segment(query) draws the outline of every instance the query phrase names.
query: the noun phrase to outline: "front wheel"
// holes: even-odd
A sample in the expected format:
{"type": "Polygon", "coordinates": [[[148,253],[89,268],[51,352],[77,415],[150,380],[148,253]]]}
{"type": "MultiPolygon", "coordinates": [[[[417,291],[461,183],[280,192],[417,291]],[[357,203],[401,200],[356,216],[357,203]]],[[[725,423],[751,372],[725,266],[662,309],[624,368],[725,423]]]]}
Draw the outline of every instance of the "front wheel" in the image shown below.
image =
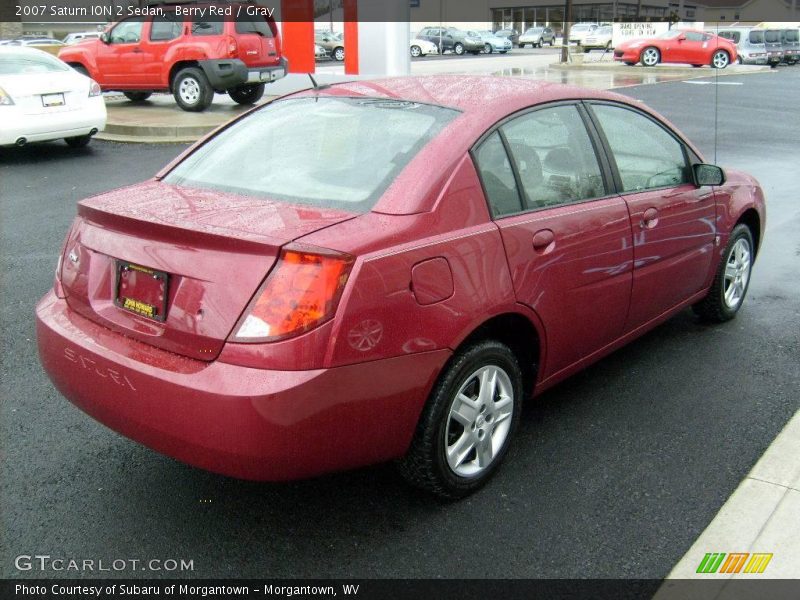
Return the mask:
{"type": "Polygon", "coordinates": [[[147,92],[123,92],[123,95],[129,100],[133,102],[142,102],[148,99],[153,93],[147,92]]]}
{"type": "Polygon", "coordinates": [[[741,307],[749,286],[755,249],[752,234],[748,226],[744,224],[739,224],[733,230],[715,275],[713,284],[707,296],[693,306],[693,310],[703,319],[710,322],[724,322],[734,318],[741,307]]]}
{"type": "Polygon", "coordinates": [[[507,452],[511,438],[519,421],[522,396],[522,374],[517,358],[507,346],[497,341],[490,340],[473,344],[457,354],[443,373],[434,389],[422,414],[408,453],[398,463],[399,471],[411,484],[447,499],[461,498],[475,491],[487,482],[499,465],[507,452]]]}
{"type": "Polygon", "coordinates": [[[487,42],[484,47],[484,52],[488,54],[490,54],[493,52],[493,48],[490,43],[489,45],[487,42]]]}
{"type": "Polygon", "coordinates": [[[227,91],[232,100],[239,104],[246,105],[254,104],[256,102],[263,96],[265,89],[265,83],[259,84],[243,85],[229,90],[227,91]]]}
{"type": "Polygon", "coordinates": [[[465,53],[465,49],[462,43],[456,43],[453,48],[455,53],[456,54],[460,56],[464,54],[465,53]]]}
{"type": "Polygon", "coordinates": [[[420,47],[416,45],[415,45],[411,47],[410,52],[411,56],[416,58],[422,56],[422,51],[420,47]]]}
{"type": "Polygon", "coordinates": [[[344,60],[345,56],[345,52],[343,47],[338,47],[334,49],[333,56],[336,61],[341,62],[344,60]]]}
{"type": "Polygon", "coordinates": [[[726,51],[720,50],[715,53],[712,58],[711,66],[717,69],[723,69],[727,67],[730,61],[730,57],[726,51]]]}
{"type": "Polygon", "coordinates": [[[72,148],[81,148],[85,147],[90,143],[92,135],[84,135],[80,136],[65,138],[65,142],[72,148]]]}
{"type": "Polygon", "coordinates": [[[648,47],[642,51],[641,57],[640,59],[643,66],[650,67],[656,66],[660,62],[661,58],[660,52],[657,48],[653,47],[648,47]]]}
{"type": "Polygon", "coordinates": [[[188,67],[179,71],[175,77],[173,84],[173,94],[176,101],[180,108],[189,112],[200,112],[209,107],[213,100],[214,91],[202,70],[196,67],[188,67]]]}

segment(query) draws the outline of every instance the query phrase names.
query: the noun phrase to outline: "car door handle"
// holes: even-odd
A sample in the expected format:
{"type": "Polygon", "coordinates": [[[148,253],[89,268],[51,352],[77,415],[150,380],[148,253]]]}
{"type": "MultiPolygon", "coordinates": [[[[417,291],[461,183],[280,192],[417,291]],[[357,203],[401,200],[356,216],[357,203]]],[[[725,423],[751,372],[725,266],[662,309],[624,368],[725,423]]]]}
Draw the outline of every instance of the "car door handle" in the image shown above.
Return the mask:
{"type": "Polygon", "coordinates": [[[553,231],[546,229],[538,231],[534,234],[532,244],[535,251],[543,253],[550,251],[554,245],[555,237],[553,231]]]}
{"type": "Polygon", "coordinates": [[[651,229],[655,227],[658,223],[658,210],[655,208],[649,208],[644,212],[642,216],[642,220],[640,226],[644,229],[651,229]]]}
{"type": "Polygon", "coordinates": [[[135,48],[130,51],[133,53],[142,53],[143,51],[139,48],[135,48]]]}

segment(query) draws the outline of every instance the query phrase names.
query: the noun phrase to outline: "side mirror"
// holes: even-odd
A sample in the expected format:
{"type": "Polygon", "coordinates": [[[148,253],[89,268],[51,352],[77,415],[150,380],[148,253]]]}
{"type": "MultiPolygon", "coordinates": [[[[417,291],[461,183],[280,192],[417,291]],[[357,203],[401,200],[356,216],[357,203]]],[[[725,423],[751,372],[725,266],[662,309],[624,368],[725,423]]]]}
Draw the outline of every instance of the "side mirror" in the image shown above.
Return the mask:
{"type": "Polygon", "coordinates": [[[109,37],[107,32],[104,32],[100,34],[99,38],[103,43],[108,44],[109,42],[109,37]]]}
{"type": "Polygon", "coordinates": [[[684,41],[687,39],[685,34],[682,34],[678,36],[677,40],[680,42],[684,41]]]}
{"type": "Polygon", "coordinates": [[[719,186],[725,184],[725,175],[723,170],[718,166],[707,164],[697,164],[693,167],[695,179],[695,183],[699,186],[719,186]]]}

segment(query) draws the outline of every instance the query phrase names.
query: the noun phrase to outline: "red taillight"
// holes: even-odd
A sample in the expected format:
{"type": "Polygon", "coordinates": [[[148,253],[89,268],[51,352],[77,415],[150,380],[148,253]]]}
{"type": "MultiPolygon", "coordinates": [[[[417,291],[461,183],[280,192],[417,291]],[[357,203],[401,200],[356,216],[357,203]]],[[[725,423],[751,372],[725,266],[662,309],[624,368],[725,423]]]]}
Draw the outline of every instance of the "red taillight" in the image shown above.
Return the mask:
{"type": "Polygon", "coordinates": [[[274,268],[251,303],[237,327],[233,339],[239,342],[274,341],[303,333],[325,322],[333,316],[346,283],[353,263],[353,258],[348,255],[289,246],[282,251],[274,268]]]}
{"type": "Polygon", "coordinates": [[[228,38],[228,55],[230,58],[234,58],[238,56],[238,46],[235,38],[230,36],[228,38]]]}

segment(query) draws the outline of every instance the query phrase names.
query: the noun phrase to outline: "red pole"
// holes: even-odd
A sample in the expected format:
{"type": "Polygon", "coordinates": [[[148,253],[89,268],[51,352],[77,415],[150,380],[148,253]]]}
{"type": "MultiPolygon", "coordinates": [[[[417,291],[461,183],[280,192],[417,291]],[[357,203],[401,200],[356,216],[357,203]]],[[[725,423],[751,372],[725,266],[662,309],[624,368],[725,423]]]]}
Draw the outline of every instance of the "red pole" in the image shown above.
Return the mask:
{"type": "Polygon", "coordinates": [[[357,75],[359,72],[359,54],[358,31],[358,17],[357,0],[343,0],[344,18],[344,34],[345,56],[345,73],[351,75],[357,75]]]}
{"type": "Polygon", "coordinates": [[[283,53],[289,63],[289,73],[315,73],[314,40],[314,11],[313,0],[281,0],[281,8],[283,53]]]}

